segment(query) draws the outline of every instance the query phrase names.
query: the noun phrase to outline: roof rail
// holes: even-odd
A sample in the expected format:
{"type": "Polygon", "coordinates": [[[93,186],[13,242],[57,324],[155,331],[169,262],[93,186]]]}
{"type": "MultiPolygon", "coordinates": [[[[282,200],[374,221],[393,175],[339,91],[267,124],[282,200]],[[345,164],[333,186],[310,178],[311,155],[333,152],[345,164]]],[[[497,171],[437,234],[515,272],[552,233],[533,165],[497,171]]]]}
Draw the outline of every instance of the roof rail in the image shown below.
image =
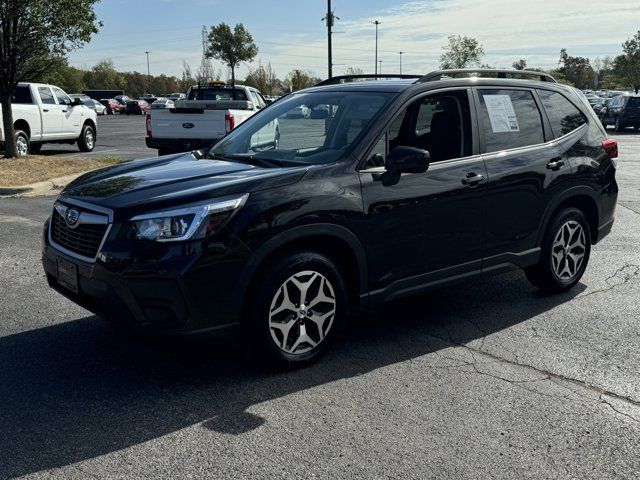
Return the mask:
{"type": "Polygon", "coordinates": [[[352,75],[335,76],[320,82],[314,86],[334,85],[335,84],[346,83],[350,81],[361,79],[363,80],[372,79],[419,79],[424,77],[421,75],[397,74],[356,74],[352,75]]]}
{"type": "Polygon", "coordinates": [[[482,77],[488,75],[495,75],[499,78],[516,78],[520,76],[527,77],[536,77],[543,82],[548,82],[557,83],[554,77],[546,73],[533,71],[504,69],[484,69],[454,69],[434,71],[418,79],[415,83],[421,83],[440,80],[444,77],[454,77],[462,75],[469,77],[482,77]]]}

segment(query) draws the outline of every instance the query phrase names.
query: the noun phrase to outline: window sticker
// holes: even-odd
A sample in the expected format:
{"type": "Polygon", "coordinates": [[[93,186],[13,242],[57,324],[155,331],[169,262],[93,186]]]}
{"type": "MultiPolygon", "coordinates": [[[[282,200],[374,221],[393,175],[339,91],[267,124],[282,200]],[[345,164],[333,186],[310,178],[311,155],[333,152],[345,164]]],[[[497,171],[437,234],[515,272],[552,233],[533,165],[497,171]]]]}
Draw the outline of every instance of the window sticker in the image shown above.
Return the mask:
{"type": "Polygon", "coordinates": [[[509,95],[482,95],[490,118],[490,120],[493,133],[516,132],[520,132],[518,121],[509,95]]]}

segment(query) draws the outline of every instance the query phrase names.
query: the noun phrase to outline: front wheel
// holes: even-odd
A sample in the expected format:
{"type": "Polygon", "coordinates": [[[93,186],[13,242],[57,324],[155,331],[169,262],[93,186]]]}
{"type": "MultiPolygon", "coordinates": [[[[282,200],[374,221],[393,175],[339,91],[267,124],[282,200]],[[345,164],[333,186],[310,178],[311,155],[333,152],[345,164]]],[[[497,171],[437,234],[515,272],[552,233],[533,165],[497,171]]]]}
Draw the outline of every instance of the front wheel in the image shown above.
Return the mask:
{"type": "Polygon", "coordinates": [[[576,208],[566,208],[557,214],[551,221],[545,233],[541,247],[541,257],[537,264],[526,269],[526,276],[531,283],[541,290],[556,293],[565,291],[573,287],[583,275],[589,260],[591,245],[591,234],[589,224],[586,217],[582,211],[576,208]]]}
{"type": "Polygon", "coordinates": [[[615,131],[619,132],[623,130],[624,127],[622,125],[619,118],[616,118],[615,123],[615,131]]]}
{"type": "Polygon", "coordinates": [[[255,282],[250,294],[249,306],[243,327],[244,334],[253,346],[252,353],[257,354],[259,363],[266,361],[274,366],[298,367],[308,364],[323,354],[335,339],[344,320],[346,310],[347,296],[345,283],[336,265],[327,257],[315,252],[299,252],[282,256],[265,269],[255,282]]]}
{"type": "Polygon", "coordinates": [[[95,130],[91,125],[84,125],[81,132],[80,136],[78,139],[78,146],[81,152],[90,152],[94,149],[95,145],[95,141],[96,137],[95,130]]]}

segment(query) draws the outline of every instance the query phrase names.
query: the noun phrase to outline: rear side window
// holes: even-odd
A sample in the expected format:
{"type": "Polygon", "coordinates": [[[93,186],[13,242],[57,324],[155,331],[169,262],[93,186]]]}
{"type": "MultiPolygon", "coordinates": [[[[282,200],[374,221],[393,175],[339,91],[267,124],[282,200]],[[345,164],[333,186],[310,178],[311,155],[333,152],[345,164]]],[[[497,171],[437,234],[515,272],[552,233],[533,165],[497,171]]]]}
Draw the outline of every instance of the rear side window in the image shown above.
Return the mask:
{"type": "Polygon", "coordinates": [[[628,109],[636,110],[640,110],[640,97],[628,97],[628,101],[627,106],[628,109]]]}
{"type": "Polygon", "coordinates": [[[12,104],[32,104],[33,102],[30,89],[28,86],[18,86],[12,99],[12,104]]]}
{"type": "Polygon", "coordinates": [[[555,138],[560,137],[573,131],[586,123],[586,119],[582,112],[560,93],[543,90],[537,90],[548,118],[555,138]]]}
{"type": "Polygon", "coordinates": [[[498,90],[478,90],[481,107],[480,113],[486,153],[522,147],[544,143],[544,137],[543,126],[540,112],[531,92],[526,90],[515,90],[502,89],[498,90]]]}

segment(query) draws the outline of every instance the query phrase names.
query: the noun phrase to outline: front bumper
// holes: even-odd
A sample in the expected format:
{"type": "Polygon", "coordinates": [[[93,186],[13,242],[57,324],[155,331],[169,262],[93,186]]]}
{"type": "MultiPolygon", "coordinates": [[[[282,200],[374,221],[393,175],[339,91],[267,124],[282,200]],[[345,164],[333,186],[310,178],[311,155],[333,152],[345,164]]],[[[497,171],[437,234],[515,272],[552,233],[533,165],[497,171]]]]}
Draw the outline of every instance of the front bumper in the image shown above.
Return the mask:
{"type": "Polygon", "coordinates": [[[217,252],[209,248],[203,251],[196,248],[182,248],[165,244],[153,245],[149,253],[149,245],[141,250],[132,249],[126,252],[118,242],[106,242],[94,263],[82,261],[65,254],[50,244],[46,233],[43,237],[42,261],[49,286],[75,303],[100,316],[129,328],[157,333],[178,335],[210,331],[221,331],[235,330],[240,320],[243,298],[239,294],[237,286],[248,251],[241,245],[219,248],[217,252]],[[58,258],[74,263],[77,268],[78,292],[73,292],[58,282],[58,258]]]}

